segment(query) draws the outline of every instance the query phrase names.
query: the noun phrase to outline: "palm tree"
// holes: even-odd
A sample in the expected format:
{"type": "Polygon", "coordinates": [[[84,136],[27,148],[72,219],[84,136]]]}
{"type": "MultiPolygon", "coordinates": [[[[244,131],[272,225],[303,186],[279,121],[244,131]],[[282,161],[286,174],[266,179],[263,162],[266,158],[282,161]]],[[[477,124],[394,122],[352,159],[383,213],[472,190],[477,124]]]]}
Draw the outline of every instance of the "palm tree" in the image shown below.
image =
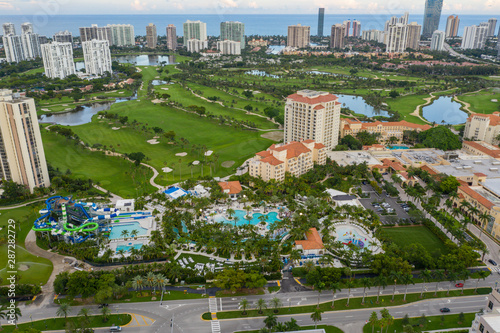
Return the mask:
{"type": "Polygon", "coordinates": [[[130,232],[130,236],[133,238],[136,238],[139,232],[137,232],[139,231],[135,229],[130,232]]]}
{"type": "Polygon", "coordinates": [[[370,289],[372,286],[373,285],[371,279],[365,277],[360,280],[361,284],[362,285],[364,289],[363,290],[363,296],[361,304],[364,304],[366,293],[366,288],[370,289]]]}
{"type": "Polygon", "coordinates": [[[368,322],[369,324],[372,328],[372,333],[374,333],[374,328],[378,323],[379,325],[379,321],[378,317],[377,312],[373,311],[370,316],[368,322]]]}
{"type": "Polygon", "coordinates": [[[104,323],[105,322],[107,321],[109,316],[111,313],[111,311],[109,307],[105,306],[103,307],[102,307],[100,311],[103,318],[104,323]]]}
{"type": "Polygon", "coordinates": [[[270,302],[271,302],[271,305],[274,309],[274,313],[278,313],[279,312],[279,308],[282,306],[282,302],[278,297],[274,297],[270,302]]]}
{"type": "Polygon", "coordinates": [[[391,315],[390,314],[388,310],[384,308],[380,311],[382,319],[383,321],[384,319],[384,324],[387,325],[387,331],[385,332],[388,332],[389,326],[393,324],[394,320],[393,316],[391,315]]]}
{"type": "Polygon", "coordinates": [[[258,313],[262,315],[263,309],[267,307],[266,302],[264,299],[260,298],[257,302],[258,313]]]}
{"type": "Polygon", "coordinates": [[[122,230],[121,235],[121,237],[126,239],[129,234],[128,230],[122,230]]]}
{"type": "Polygon", "coordinates": [[[297,321],[293,318],[291,318],[289,322],[286,322],[286,331],[296,331],[300,329],[300,327],[297,323],[297,321]]]}
{"type": "Polygon", "coordinates": [[[458,276],[455,272],[448,272],[447,276],[447,280],[450,281],[449,287],[447,293],[448,296],[451,288],[451,285],[457,280],[458,276]]]}
{"type": "Polygon", "coordinates": [[[377,304],[379,303],[380,289],[383,288],[384,290],[387,285],[387,279],[386,277],[382,275],[377,275],[379,276],[375,277],[374,282],[375,285],[378,285],[377,298],[376,302],[377,304]]]}
{"type": "MultiPolygon", "coordinates": [[[[484,226],[482,225],[481,224],[480,230],[481,232],[479,238],[483,237],[482,236],[483,231],[486,227],[488,222],[490,221],[491,217],[492,216],[486,213],[482,213],[484,214],[479,215],[479,219],[483,222],[484,222],[484,226]]],[[[478,211],[480,211],[477,208],[475,209],[478,211]]],[[[473,208],[475,208],[474,206],[473,208]]],[[[471,209],[472,211],[472,208],[471,209]]]]}
{"type": "Polygon", "coordinates": [[[333,282],[328,285],[328,286],[332,291],[332,303],[331,307],[334,308],[335,306],[334,302],[335,300],[335,294],[337,291],[341,291],[341,286],[339,282],[333,282]]]}
{"type": "Polygon", "coordinates": [[[156,276],[153,272],[149,271],[145,278],[145,281],[148,286],[153,288],[153,294],[155,294],[155,291],[157,284],[156,285],[157,281],[156,276]]]}
{"type": "Polygon", "coordinates": [[[423,270],[419,276],[424,282],[422,285],[421,293],[420,298],[424,298],[423,297],[424,288],[426,287],[426,283],[431,279],[431,271],[430,271],[427,269],[423,270]]]}
{"type": "Polygon", "coordinates": [[[325,289],[325,283],[321,282],[319,282],[315,284],[314,287],[317,291],[318,293],[318,300],[317,307],[319,310],[319,305],[321,292],[325,289]]]}
{"type": "Polygon", "coordinates": [[[464,289],[466,281],[470,276],[470,274],[469,270],[465,269],[463,269],[459,274],[460,277],[463,281],[461,292],[462,295],[464,293],[464,289]]]}
{"type": "Polygon", "coordinates": [[[229,219],[230,221],[235,213],[235,210],[231,208],[228,208],[226,212],[229,217],[229,219]]]}
{"type": "Polygon", "coordinates": [[[242,310],[243,310],[242,315],[246,315],[246,310],[248,306],[249,303],[247,299],[245,298],[243,298],[239,303],[240,306],[242,310]]]}
{"type": "Polygon", "coordinates": [[[439,283],[441,281],[445,278],[445,275],[443,270],[435,270],[434,272],[433,270],[432,276],[436,281],[437,279],[436,285],[435,292],[434,296],[437,296],[439,283]]]}
{"type": "Polygon", "coordinates": [[[390,280],[392,280],[394,281],[394,285],[392,299],[391,301],[393,302],[395,297],[395,293],[396,289],[397,281],[401,279],[401,274],[398,272],[392,271],[390,274],[390,280]]]}
{"type": "Polygon", "coordinates": [[[321,315],[323,311],[322,311],[318,308],[314,310],[314,311],[311,315],[311,319],[314,321],[315,325],[315,329],[317,329],[317,323],[322,320],[322,316],[321,315]]]}
{"type": "Polygon", "coordinates": [[[167,285],[168,281],[166,277],[162,274],[161,273],[156,275],[156,284],[160,289],[161,287],[162,292],[164,291],[164,287],[167,285]]]}
{"type": "Polygon", "coordinates": [[[68,313],[71,311],[71,307],[69,303],[67,302],[62,302],[56,313],[57,316],[62,317],[64,316],[66,322],[68,313]]]}
{"type": "Polygon", "coordinates": [[[415,284],[413,279],[413,275],[411,274],[405,274],[401,276],[402,283],[403,282],[405,285],[405,291],[403,301],[406,301],[406,298],[408,286],[410,283],[413,284],[415,284]]]}
{"type": "MultiPolygon", "coordinates": [[[[9,319],[13,319],[11,318],[14,317],[15,325],[16,325],[16,329],[18,328],[17,324],[18,318],[22,316],[21,311],[18,307],[17,304],[14,309],[10,309],[8,312],[9,319]]],[[[2,307],[3,309],[3,306],[2,307]]]]}
{"type": "Polygon", "coordinates": [[[352,280],[348,280],[345,284],[345,285],[348,289],[348,297],[346,306],[349,306],[350,299],[351,293],[350,295],[351,288],[355,287],[355,286],[352,280]]]}
{"type": "Polygon", "coordinates": [[[277,323],[277,319],[275,315],[274,314],[270,314],[264,319],[265,327],[271,330],[275,327],[277,323]]]}
{"type": "Polygon", "coordinates": [[[88,326],[89,322],[89,314],[90,312],[88,308],[83,308],[79,311],[78,315],[84,318],[81,320],[84,321],[85,325],[83,326],[88,326]]]}
{"type": "Polygon", "coordinates": [[[290,260],[294,263],[299,260],[301,259],[301,253],[296,249],[292,249],[290,253],[290,260]]]}
{"type": "Polygon", "coordinates": [[[480,279],[486,280],[484,279],[489,276],[489,272],[481,270],[479,271],[478,272],[478,276],[479,276],[477,280],[476,285],[474,292],[477,293],[478,286],[480,279]]]}
{"type": "Polygon", "coordinates": [[[132,286],[136,291],[140,291],[140,295],[142,296],[142,290],[144,287],[144,278],[139,275],[135,276],[132,281],[132,286]]]}

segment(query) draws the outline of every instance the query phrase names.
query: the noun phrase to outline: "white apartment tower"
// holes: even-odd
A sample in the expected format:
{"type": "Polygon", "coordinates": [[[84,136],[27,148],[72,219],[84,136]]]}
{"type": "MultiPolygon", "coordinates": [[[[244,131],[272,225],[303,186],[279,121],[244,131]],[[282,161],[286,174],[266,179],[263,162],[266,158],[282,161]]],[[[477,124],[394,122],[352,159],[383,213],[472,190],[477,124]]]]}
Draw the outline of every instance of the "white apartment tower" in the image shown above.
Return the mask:
{"type": "Polygon", "coordinates": [[[484,48],[487,35],[488,25],[482,25],[478,26],[475,25],[471,26],[465,27],[462,41],[461,49],[480,49],[484,48]]]}
{"type": "Polygon", "coordinates": [[[193,21],[187,20],[183,25],[183,40],[184,46],[187,46],[187,42],[192,39],[198,40],[204,43],[208,48],[207,34],[206,23],[199,21],[193,21]]]}
{"type": "Polygon", "coordinates": [[[400,53],[405,51],[407,46],[408,28],[408,24],[397,23],[397,24],[389,26],[388,31],[387,37],[386,52],[395,52],[400,53]]]}
{"type": "Polygon", "coordinates": [[[430,49],[433,51],[442,51],[444,50],[445,32],[436,30],[432,35],[430,49]]]}
{"type": "Polygon", "coordinates": [[[49,43],[41,45],[42,53],[42,57],[46,76],[52,78],[58,78],[62,79],[68,76],[76,73],[75,66],[73,60],[73,51],[72,44],[68,42],[64,43],[54,42],[53,43],[49,43]]]}
{"type": "Polygon", "coordinates": [[[71,43],[73,42],[72,33],[67,30],[63,31],[60,31],[54,34],[53,36],[53,40],[54,42],[65,43],[71,43]]]}
{"type": "Polygon", "coordinates": [[[129,24],[109,24],[107,25],[110,29],[112,41],[112,45],[117,46],[135,46],[135,39],[134,26],[129,24]]]}
{"type": "Polygon", "coordinates": [[[22,48],[23,46],[25,60],[32,60],[38,57],[41,57],[41,52],[39,35],[34,33],[29,32],[31,33],[23,33],[21,36],[22,48]]]}
{"type": "Polygon", "coordinates": [[[497,19],[496,18],[492,18],[488,20],[488,29],[487,36],[490,37],[495,35],[495,32],[497,23],[497,19]]]}
{"type": "Polygon", "coordinates": [[[3,31],[3,36],[13,35],[17,34],[15,32],[15,25],[12,23],[5,23],[2,25],[3,31]]]}
{"type": "Polygon", "coordinates": [[[217,44],[217,48],[222,54],[227,55],[239,55],[241,54],[241,50],[240,41],[224,40],[222,41],[218,41],[217,44]]]}
{"type": "Polygon", "coordinates": [[[338,100],[338,97],[327,92],[307,90],[302,90],[287,97],[285,108],[284,125],[284,143],[288,143],[294,141],[313,140],[317,143],[322,143],[329,149],[333,148],[338,144],[338,140],[340,125],[340,114],[341,104],[338,100]]]}
{"type": "Polygon", "coordinates": [[[0,175],[3,179],[26,185],[32,193],[35,187],[46,187],[50,186],[48,171],[37,116],[34,100],[31,98],[21,98],[18,94],[13,94],[11,90],[0,90],[0,175]]]}
{"type": "Polygon", "coordinates": [[[231,41],[240,42],[240,48],[243,49],[245,48],[245,27],[244,23],[233,21],[229,21],[225,22],[220,22],[220,40],[223,41],[227,40],[231,41]]]}
{"type": "Polygon", "coordinates": [[[22,45],[21,36],[17,35],[8,35],[3,37],[3,42],[4,48],[6,55],[6,60],[10,63],[15,62],[17,63],[25,59],[24,52],[22,45]]]}
{"type": "Polygon", "coordinates": [[[84,56],[85,68],[87,74],[96,75],[102,75],[106,72],[112,73],[112,68],[111,55],[109,47],[109,42],[106,40],[93,40],[91,41],[83,42],[82,47],[84,56]]]}

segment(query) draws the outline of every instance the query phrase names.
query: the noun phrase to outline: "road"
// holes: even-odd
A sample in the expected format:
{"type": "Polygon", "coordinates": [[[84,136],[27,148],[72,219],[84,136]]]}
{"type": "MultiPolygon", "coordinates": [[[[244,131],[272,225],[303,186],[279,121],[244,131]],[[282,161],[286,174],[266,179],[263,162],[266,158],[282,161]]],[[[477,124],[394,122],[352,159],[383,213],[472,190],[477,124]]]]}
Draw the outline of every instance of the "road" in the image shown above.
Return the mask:
{"type": "Polygon", "coordinates": [[[445,43],[444,42],[444,47],[446,51],[450,53],[450,55],[467,60],[472,62],[476,62],[487,63],[483,61],[482,60],[468,57],[462,54],[455,51],[451,48],[449,44],[445,43]]]}

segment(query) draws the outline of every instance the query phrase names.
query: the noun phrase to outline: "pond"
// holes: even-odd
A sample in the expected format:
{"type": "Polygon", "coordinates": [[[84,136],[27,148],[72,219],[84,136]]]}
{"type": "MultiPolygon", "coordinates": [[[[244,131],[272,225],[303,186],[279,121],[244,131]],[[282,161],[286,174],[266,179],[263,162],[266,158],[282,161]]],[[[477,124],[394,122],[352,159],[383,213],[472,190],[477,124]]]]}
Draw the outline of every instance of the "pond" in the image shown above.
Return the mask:
{"type": "Polygon", "coordinates": [[[362,114],[371,117],[377,116],[390,117],[391,115],[386,111],[377,109],[367,104],[364,99],[360,96],[347,95],[339,94],[334,94],[339,97],[339,102],[342,103],[342,107],[346,107],[358,114],[362,114]]]}
{"type": "MultiPolygon", "coordinates": [[[[166,64],[176,64],[175,59],[175,55],[128,55],[124,56],[120,56],[112,57],[112,61],[117,61],[120,63],[128,63],[135,64],[139,66],[156,66],[162,62],[166,62],[166,64]]],[[[85,68],[84,61],[79,61],[75,63],[75,67],[77,71],[85,68]]]]}
{"type": "Polygon", "coordinates": [[[53,123],[61,125],[71,126],[80,125],[91,122],[92,116],[96,114],[101,111],[109,110],[112,104],[131,100],[136,99],[136,95],[132,97],[124,98],[118,98],[114,101],[100,102],[94,102],[79,106],[72,110],[67,112],[54,113],[50,115],[41,115],[39,119],[39,123],[53,123]]]}
{"type": "Polygon", "coordinates": [[[171,82],[169,82],[162,80],[155,79],[157,80],[152,80],[151,82],[153,86],[165,85],[170,84],[174,84],[171,82]]]}
{"type": "Polygon", "coordinates": [[[427,120],[431,122],[435,122],[437,124],[449,124],[453,125],[465,123],[468,115],[465,111],[460,110],[461,104],[453,100],[452,97],[442,96],[435,100],[434,100],[432,104],[423,107],[422,112],[423,117],[427,120]]]}
{"type": "Polygon", "coordinates": [[[252,71],[248,71],[244,73],[246,74],[258,76],[264,76],[274,78],[280,78],[280,76],[272,74],[270,74],[264,71],[254,70],[250,70],[252,71]]]}

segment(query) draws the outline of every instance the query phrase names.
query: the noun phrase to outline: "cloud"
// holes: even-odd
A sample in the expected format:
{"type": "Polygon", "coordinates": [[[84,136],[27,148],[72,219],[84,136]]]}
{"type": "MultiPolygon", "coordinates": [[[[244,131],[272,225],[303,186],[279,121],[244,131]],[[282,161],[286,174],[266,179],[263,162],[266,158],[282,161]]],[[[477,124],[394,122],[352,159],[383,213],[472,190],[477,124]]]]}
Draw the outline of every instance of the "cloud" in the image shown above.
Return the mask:
{"type": "Polygon", "coordinates": [[[144,10],[147,3],[146,2],[142,2],[139,0],[134,0],[131,4],[132,9],[133,9],[137,11],[142,11],[144,10]]]}
{"type": "Polygon", "coordinates": [[[4,2],[0,1],[0,8],[5,9],[14,9],[14,7],[11,3],[7,2],[4,2]]]}
{"type": "Polygon", "coordinates": [[[344,0],[340,6],[341,9],[346,9],[350,10],[355,9],[361,8],[360,7],[359,3],[355,0],[346,0],[345,2],[344,0]]]}
{"type": "Polygon", "coordinates": [[[238,6],[238,4],[233,0],[219,0],[218,5],[221,8],[237,8],[238,6]]]}
{"type": "Polygon", "coordinates": [[[249,3],[248,7],[251,8],[255,8],[253,9],[259,8],[258,4],[254,1],[253,1],[249,3]]]}

